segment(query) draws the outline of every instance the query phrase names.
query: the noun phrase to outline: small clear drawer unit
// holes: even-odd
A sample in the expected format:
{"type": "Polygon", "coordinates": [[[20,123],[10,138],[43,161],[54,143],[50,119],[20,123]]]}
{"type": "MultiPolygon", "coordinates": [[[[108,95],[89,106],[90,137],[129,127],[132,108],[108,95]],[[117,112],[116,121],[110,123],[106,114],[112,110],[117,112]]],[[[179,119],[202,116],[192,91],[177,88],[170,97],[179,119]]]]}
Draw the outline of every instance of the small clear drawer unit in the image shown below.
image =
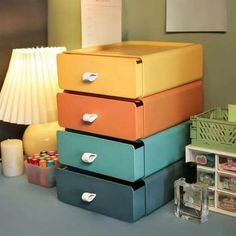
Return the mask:
{"type": "Polygon", "coordinates": [[[211,149],[188,145],[186,148],[186,161],[192,161],[197,162],[198,166],[198,181],[203,182],[209,185],[209,208],[210,210],[229,215],[236,217],[236,153],[233,153],[211,149]]]}

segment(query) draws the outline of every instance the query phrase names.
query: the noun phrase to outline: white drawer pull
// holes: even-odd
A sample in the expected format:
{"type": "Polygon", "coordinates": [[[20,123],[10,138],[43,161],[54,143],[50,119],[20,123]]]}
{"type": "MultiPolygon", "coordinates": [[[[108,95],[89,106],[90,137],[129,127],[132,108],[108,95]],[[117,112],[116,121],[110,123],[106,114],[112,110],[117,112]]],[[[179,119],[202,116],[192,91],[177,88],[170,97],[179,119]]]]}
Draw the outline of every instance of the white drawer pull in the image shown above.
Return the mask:
{"type": "Polygon", "coordinates": [[[86,113],[82,116],[84,117],[82,118],[84,122],[93,123],[98,117],[98,115],[96,114],[92,114],[86,113]]]}
{"type": "Polygon", "coordinates": [[[82,75],[82,79],[85,81],[91,82],[95,81],[98,77],[98,73],[87,72],[82,75]]]}
{"type": "Polygon", "coordinates": [[[82,201],[87,202],[91,202],[95,199],[96,195],[95,193],[84,192],[81,197],[82,199],[82,201]]]}
{"type": "Polygon", "coordinates": [[[84,153],[81,158],[83,162],[88,163],[90,163],[94,162],[97,157],[97,154],[89,153],[84,153]]]}

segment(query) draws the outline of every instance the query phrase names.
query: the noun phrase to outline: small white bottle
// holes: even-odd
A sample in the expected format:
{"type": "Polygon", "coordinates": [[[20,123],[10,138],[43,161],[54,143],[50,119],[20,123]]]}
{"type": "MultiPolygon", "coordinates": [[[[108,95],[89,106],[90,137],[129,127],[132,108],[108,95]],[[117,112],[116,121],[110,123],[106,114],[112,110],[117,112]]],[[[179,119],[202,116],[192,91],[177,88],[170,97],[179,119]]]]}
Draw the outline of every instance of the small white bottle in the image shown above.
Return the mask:
{"type": "Polygon", "coordinates": [[[177,217],[193,221],[198,223],[202,223],[208,221],[208,185],[201,183],[197,183],[197,165],[194,161],[185,163],[184,178],[181,178],[175,181],[174,186],[175,193],[174,200],[174,210],[177,217]]]}

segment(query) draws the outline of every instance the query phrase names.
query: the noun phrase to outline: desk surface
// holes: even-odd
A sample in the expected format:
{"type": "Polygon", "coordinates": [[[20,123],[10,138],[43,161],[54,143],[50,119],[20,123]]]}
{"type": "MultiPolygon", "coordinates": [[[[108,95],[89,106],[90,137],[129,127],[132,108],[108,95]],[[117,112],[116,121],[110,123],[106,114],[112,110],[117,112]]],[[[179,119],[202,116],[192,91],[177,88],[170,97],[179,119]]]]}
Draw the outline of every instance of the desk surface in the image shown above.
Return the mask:
{"type": "Polygon", "coordinates": [[[17,177],[5,177],[0,174],[0,236],[55,236],[108,236],[149,236],[153,235],[168,236],[172,235],[176,236],[185,235],[198,236],[202,235],[217,236],[236,236],[236,218],[231,217],[211,212],[207,223],[201,224],[196,224],[191,222],[176,218],[173,213],[173,202],[169,203],[160,209],[132,224],[124,222],[79,208],[66,204],[57,200],[56,188],[49,189],[28,183],[25,175],[17,177]]]}

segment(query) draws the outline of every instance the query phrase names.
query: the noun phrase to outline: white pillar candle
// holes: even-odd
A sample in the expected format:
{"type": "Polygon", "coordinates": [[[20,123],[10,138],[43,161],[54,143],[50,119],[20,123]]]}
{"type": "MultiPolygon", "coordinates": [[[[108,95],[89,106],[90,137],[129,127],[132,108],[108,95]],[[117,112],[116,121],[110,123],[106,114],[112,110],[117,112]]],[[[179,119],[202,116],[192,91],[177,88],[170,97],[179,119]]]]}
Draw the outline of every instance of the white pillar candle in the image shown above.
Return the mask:
{"type": "Polygon", "coordinates": [[[23,149],[23,145],[21,140],[15,139],[8,139],[1,142],[1,149],[2,165],[2,169],[3,175],[11,177],[14,176],[18,176],[23,174],[24,172],[24,164],[23,149]]]}

